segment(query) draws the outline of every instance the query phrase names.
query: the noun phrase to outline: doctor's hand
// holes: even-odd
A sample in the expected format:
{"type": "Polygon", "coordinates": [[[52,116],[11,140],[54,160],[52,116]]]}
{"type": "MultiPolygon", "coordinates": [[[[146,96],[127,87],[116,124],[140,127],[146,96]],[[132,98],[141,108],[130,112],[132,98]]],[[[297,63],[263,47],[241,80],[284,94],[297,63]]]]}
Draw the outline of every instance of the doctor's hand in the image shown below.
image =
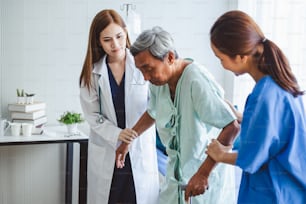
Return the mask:
{"type": "Polygon", "coordinates": [[[217,162],[222,162],[224,157],[225,153],[229,152],[232,148],[232,146],[225,146],[220,143],[217,139],[213,139],[211,143],[207,146],[207,149],[205,153],[209,155],[211,158],[217,162]]]}
{"type": "Polygon", "coordinates": [[[119,168],[123,168],[125,164],[124,165],[125,161],[125,158],[129,150],[129,144],[122,142],[118,148],[117,147],[116,154],[116,167],[119,168]]]}
{"type": "Polygon", "coordinates": [[[199,195],[205,193],[206,190],[208,190],[208,177],[202,174],[198,171],[199,172],[195,172],[197,173],[193,175],[189,181],[187,186],[185,190],[185,201],[188,202],[189,202],[190,197],[199,195]]]}
{"type": "Polygon", "coordinates": [[[128,128],[125,128],[127,129],[123,129],[120,133],[119,136],[119,140],[128,144],[129,144],[136,138],[137,138],[138,135],[137,132],[132,129],[128,128]]]}

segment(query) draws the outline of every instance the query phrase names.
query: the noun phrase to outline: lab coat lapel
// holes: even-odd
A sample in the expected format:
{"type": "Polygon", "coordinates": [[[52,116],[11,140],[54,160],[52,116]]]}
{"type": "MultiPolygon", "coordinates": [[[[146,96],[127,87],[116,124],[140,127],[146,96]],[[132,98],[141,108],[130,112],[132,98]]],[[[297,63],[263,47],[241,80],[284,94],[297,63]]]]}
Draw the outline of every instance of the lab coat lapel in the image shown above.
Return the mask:
{"type": "Polygon", "coordinates": [[[131,124],[128,124],[130,120],[130,116],[129,113],[131,112],[129,108],[132,106],[130,99],[133,98],[130,91],[132,89],[131,84],[132,75],[134,71],[133,70],[129,64],[128,60],[126,61],[125,74],[125,100],[126,118],[126,127],[130,127],[131,124]]]}
{"type": "Polygon", "coordinates": [[[114,106],[113,104],[111,90],[109,80],[108,72],[106,62],[106,57],[104,57],[101,61],[94,66],[94,68],[93,72],[101,76],[100,77],[98,80],[98,83],[101,88],[101,100],[104,100],[100,103],[102,103],[102,112],[107,114],[108,115],[108,119],[112,121],[113,123],[117,124],[116,116],[114,106]],[[107,110],[103,109],[103,104],[106,104],[105,107],[112,107],[107,110]]]}
{"type": "Polygon", "coordinates": [[[131,127],[135,124],[130,124],[132,120],[134,112],[134,111],[131,110],[135,107],[132,106],[134,105],[131,100],[134,100],[135,94],[134,95],[132,91],[133,89],[133,82],[136,77],[138,77],[137,74],[141,74],[142,73],[138,72],[137,71],[135,68],[134,58],[133,57],[127,49],[126,53],[127,53],[126,57],[125,70],[125,99],[126,119],[126,127],[131,127]]]}

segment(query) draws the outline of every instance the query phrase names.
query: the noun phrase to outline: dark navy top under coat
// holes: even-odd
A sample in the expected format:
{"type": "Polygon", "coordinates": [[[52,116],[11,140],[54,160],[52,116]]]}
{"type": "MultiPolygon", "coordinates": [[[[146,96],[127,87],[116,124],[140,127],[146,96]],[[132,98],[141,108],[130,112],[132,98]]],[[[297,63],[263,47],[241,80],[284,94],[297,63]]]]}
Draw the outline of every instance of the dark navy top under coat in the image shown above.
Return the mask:
{"type": "Polygon", "coordinates": [[[125,81],[125,72],[124,74],[121,83],[118,85],[108,65],[108,71],[109,79],[111,90],[113,102],[116,114],[118,128],[119,127],[123,129],[124,129],[126,125],[125,124],[126,117],[125,116],[125,99],[124,101],[125,95],[125,85],[124,87],[125,81]]]}

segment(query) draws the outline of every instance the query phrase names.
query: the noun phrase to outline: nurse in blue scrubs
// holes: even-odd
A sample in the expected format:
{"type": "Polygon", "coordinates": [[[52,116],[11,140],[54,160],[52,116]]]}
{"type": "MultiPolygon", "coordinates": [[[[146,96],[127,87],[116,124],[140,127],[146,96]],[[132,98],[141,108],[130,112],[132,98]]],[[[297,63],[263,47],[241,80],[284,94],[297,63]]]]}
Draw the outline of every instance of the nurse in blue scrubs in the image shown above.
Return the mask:
{"type": "Polygon", "coordinates": [[[292,72],[288,61],[280,49],[270,40],[266,38],[256,23],[246,14],[240,11],[230,11],[219,17],[210,30],[212,49],[224,68],[231,71],[237,75],[247,73],[255,80],[256,84],[246,102],[241,125],[240,140],[240,146],[237,153],[227,152],[228,148],[214,139],[207,149],[207,153],[218,162],[222,162],[239,166],[243,171],[239,194],[238,203],[256,204],[260,203],[283,204],[287,203],[306,204],[306,158],[305,154],[306,140],[306,119],[302,96],[304,92],[300,90],[295,77],[292,72]]]}

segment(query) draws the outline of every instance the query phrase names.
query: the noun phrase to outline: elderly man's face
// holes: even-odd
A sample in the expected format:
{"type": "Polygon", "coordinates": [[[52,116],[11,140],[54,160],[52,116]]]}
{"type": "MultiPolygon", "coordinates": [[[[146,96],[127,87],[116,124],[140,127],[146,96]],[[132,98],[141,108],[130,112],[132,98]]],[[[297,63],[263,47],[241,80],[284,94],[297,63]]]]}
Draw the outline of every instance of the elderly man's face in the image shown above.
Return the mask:
{"type": "Polygon", "coordinates": [[[162,61],[152,56],[148,50],[141,52],[134,57],[136,66],[142,73],[143,75],[145,80],[149,80],[152,84],[157,85],[163,85],[167,83],[171,75],[171,71],[170,70],[169,65],[167,62],[167,57],[162,61]]]}

